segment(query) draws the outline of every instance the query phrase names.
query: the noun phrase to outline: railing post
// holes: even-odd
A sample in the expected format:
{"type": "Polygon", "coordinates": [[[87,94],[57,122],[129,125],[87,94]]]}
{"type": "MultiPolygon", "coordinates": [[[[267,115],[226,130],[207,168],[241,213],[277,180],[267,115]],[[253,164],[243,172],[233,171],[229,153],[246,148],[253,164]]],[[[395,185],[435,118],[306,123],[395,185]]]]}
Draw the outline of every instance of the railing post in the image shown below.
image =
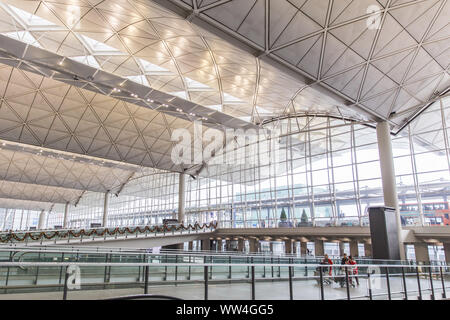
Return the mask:
{"type": "Polygon", "coordinates": [[[274,275],[273,260],[273,257],[271,257],[271,277],[273,281],[274,275]]]}
{"type": "MultiPolygon", "coordinates": [[[[168,268],[167,265],[166,266],[165,264],[164,271],[165,269],[164,274],[164,281],[167,281],[167,272],[168,268]]],[[[167,264],[168,262],[168,258],[167,254],[163,257],[165,257],[165,263],[167,264]]]]}
{"type": "MultiPolygon", "coordinates": [[[[105,266],[104,273],[104,286],[103,286],[105,289],[105,286],[109,279],[108,278],[108,274],[107,276],[108,270],[108,266],[105,266]]],[[[105,261],[107,264],[109,259],[109,254],[106,254],[105,261]]]]}
{"type": "MultiPolygon", "coordinates": [[[[189,265],[188,270],[188,280],[191,280],[191,265],[189,265]]],[[[191,264],[191,256],[189,256],[189,264],[191,264]]]]}
{"type": "Polygon", "coordinates": [[[178,262],[178,255],[176,255],[175,258],[175,264],[176,262],[175,271],[175,281],[179,280],[178,279],[178,264],[177,266],[178,262]]]}
{"type": "Polygon", "coordinates": [[[208,275],[208,266],[204,266],[204,298],[206,302],[208,299],[208,280],[209,276],[208,275]]]}
{"type": "Polygon", "coordinates": [[[443,292],[442,295],[443,299],[446,299],[447,298],[446,293],[445,283],[443,273],[443,269],[441,265],[440,270],[441,280],[443,292]]]}
{"type": "Polygon", "coordinates": [[[263,257],[263,278],[266,278],[266,270],[265,261],[265,257],[263,257]]]}
{"type": "MultiPolygon", "coordinates": [[[[62,275],[64,268],[65,267],[61,266],[60,271],[59,279],[58,284],[61,284],[62,279],[62,275]]],[[[61,258],[61,262],[64,262],[64,253],[63,251],[61,258]]]]}
{"type": "Polygon", "coordinates": [[[372,292],[371,279],[371,275],[368,271],[367,277],[368,275],[368,285],[369,299],[372,300],[373,300],[372,292]]]}
{"type": "Polygon", "coordinates": [[[255,268],[254,264],[252,264],[251,269],[251,292],[252,300],[255,300],[255,268]]]}
{"type": "Polygon", "coordinates": [[[416,265],[416,271],[418,286],[419,293],[418,300],[422,300],[422,294],[420,281],[420,277],[419,272],[418,265],[416,265]]]}
{"type": "Polygon", "coordinates": [[[231,279],[232,277],[232,269],[231,264],[232,260],[230,255],[229,257],[229,265],[230,263],[229,268],[229,273],[228,278],[231,279]]]}
{"type": "MultiPolygon", "coordinates": [[[[278,266],[278,277],[281,278],[281,268],[282,267],[278,266]]],[[[280,264],[280,256],[278,259],[278,264],[280,264]]]]}
{"type": "MultiPolygon", "coordinates": [[[[7,291],[7,288],[9,280],[10,268],[8,265],[7,270],[7,271],[5,283],[5,288],[4,292],[6,295],[7,291]]],[[[12,262],[13,258],[13,251],[11,251],[9,257],[9,262],[12,262]]]]}
{"type": "Polygon", "coordinates": [[[292,276],[293,270],[292,266],[289,266],[288,273],[289,271],[289,286],[290,300],[293,300],[293,281],[292,276]]]}
{"type": "Polygon", "coordinates": [[[389,267],[385,267],[386,273],[386,277],[388,293],[388,300],[392,300],[390,284],[389,271],[389,267]]]}
{"type": "Polygon", "coordinates": [[[148,281],[149,271],[149,267],[147,264],[145,267],[145,271],[144,275],[145,273],[144,284],[144,294],[148,294],[148,281]]]}
{"type": "Polygon", "coordinates": [[[63,294],[63,300],[67,300],[68,283],[68,276],[69,278],[68,270],[68,266],[66,266],[65,275],[64,285],[63,294]]]}
{"type": "Polygon", "coordinates": [[[404,269],[404,267],[401,268],[402,272],[402,276],[404,291],[404,300],[408,300],[408,295],[407,290],[406,279],[404,269]]]}
{"type": "MultiPolygon", "coordinates": [[[[290,264],[294,265],[293,266],[293,268],[295,264],[294,259],[292,258],[290,258],[290,264]]],[[[295,268],[294,268],[292,270],[292,275],[294,278],[295,274],[295,268]]]]}
{"type": "MultiPolygon", "coordinates": [[[[37,284],[39,272],[39,266],[37,266],[36,269],[36,276],[34,282],[35,286],[37,284]]],[[[41,253],[40,251],[38,254],[38,261],[40,261],[41,253]]]]}
{"type": "Polygon", "coordinates": [[[307,259],[305,256],[305,277],[309,276],[308,275],[308,269],[306,265],[307,263],[307,259]]]}
{"type": "Polygon", "coordinates": [[[350,294],[349,283],[349,279],[347,267],[344,267],[345,272],[346,284],[347,300],[351,300],[350,294]]]}
{"type": "Polygon", "coordinates": [[[435,295],[433,282],[432,275],[432,267],[430,264],[429,269],[430,284],[431,288],[431,300],[435,300],[435,295]]]}
{"type": "Polygon", "coordinates": [[[320,286],[321,300],[324,300],[324,294],[323,277],[323,271],[322,266],[319,266],[320,282],[320,286]]]}

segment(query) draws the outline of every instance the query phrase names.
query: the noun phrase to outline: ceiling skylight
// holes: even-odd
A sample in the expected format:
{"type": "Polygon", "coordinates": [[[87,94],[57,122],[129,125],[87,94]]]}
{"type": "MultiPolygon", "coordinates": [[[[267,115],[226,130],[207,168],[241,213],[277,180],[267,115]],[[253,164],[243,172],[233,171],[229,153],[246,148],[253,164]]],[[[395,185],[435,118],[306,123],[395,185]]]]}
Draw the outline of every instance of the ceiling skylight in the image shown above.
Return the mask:
{"type": "Polygon", "coordinates": [[[146,86],[150,87],[150,85],[146,77],[147,76],[141,75],[137,75],[135,76],[128,76],[127,78],[132,81],[140,84],[146,86]]]}
{"type": "Polygon", "coordinates": [[[89,55],[90,56],[82,56],[70,57],[70,59],[74,60],[92,67],[99,69],[101,68],[97,61],[93,56],[89,55]]]}
{"type": "Polygon", "coordinates": [[[28,27],[57,27],[57,25],[47,20],[35,15],[20,9],[13,6],[1,3],[0,2],[0,7],[1,7],[9,13],[16,19],[21,22],[28,27]]]}
{"type": "Polygon", "coordinates": [[[223,109],[222,105],[208,105],[210,106],[205,106],[205,107],[215,110],[219,112],[222,112],[222,107],[223,109]]]}
{"type": "Polygon", "coordinates": [[[9,37],[29,44],[37,47],[41,47],[41,46],[37,41],[31,34],[30,32],[26,31],[17,31],[13,32],[1,33],[2,34],[9,37]]]}
{"type": "Polygon", "coordinates": [[[142,67],[145,73],[151,75],[164,75],[173,74],[172,72],[167,69],[151,63],[147,61],[142,59],[138,59],[138,60],[142,67]]]}
{"type": "Polygon", "coordinates": [[[177,92],[170,92],[169,94],[179,97],[183,99],[188,100],[188,97],[185,91],[181,91],[177,92]]]}
{"type": "Polygon", "coordinates": [[[192,91],[207,91],[214,90],[214,89],[200,82],[194,80],[187,77],[185,77],[185,79],[188,89],[192,91]]]}
{"type": "Polygon", "coordinates": [[[117,49],[110,46],[102,42],[93,39],[83,35],[80,35],[83,41],[90,50],[92,54],[123,54],[122,52],[117,49]]]}

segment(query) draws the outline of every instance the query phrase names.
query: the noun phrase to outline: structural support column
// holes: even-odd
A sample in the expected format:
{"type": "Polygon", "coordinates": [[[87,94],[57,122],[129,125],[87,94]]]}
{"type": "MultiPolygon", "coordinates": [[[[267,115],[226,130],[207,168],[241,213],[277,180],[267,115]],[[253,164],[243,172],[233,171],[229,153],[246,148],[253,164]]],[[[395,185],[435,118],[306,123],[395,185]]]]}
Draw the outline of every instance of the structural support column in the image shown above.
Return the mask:
{"type": "Polygon", "coordinates": [[[180,172],[179,177],[179,190],[178,197],[179,195],[178,202],[178,222],[184,224],[185,216],[185,174],[180,172]]]}
{"type": "Polygon", "coordinates": [[[387,121],[377,123],[377,136],[381,171],[383,190],[384,200],[385,206],[395,208],[397,221],[397,233],[399,241],[400,256],[403,261],[405,258],[405,250],[402,241],[402,230],[396,185],[396,180],[390,132],[390,128],[387,121]]]}
{"type": "Polygon", "coordinates": [[[430,261],[429,257],[428,244],[426,243],[415,243],[414,245],[416,260],[418,262],[429,263],[430,261]]]}
{"type": "Polygon", "coordinates": [[[256,253],[260,250],[258,250],[259,244],[259,240],[257,239],[249,239],[249,245],[250,253],[256,253]]]}
{"type": "Polygon", "coordinates": [[[322,240],[315,240],[315,256],[318,257],[324,256],[324,241],[322,240]]]}
{"type": "Polygon", "coordinates": [[[292,252],[292,240],[290,239],[288,240],[286,240],[284,241],[285,245],[285,253],[287,254],[291,254],[292,252]]]}
{"type": "Polygon", "coordinates": [[[211,241],[208,237],[208,239],[205,239],[201,241],[201,250],[203,250],[207,251],[211,250],[211,241]]]}
{"type": "Polygon", "coordinates": [[[45,210],[42,210],[39,216],[38,229],[39,230],[40,230],[44,229],[45,225],[45,221],[46,215],[45,210]]]}
{"type": "Polygon", "coordinates": [[[307,254],[307,242],[300,242],[301,256],[306,256],[307,254]]]}
{"type": "Polygon", "coordinates": [[[443,243],[443,245],[445,256],[445,260],[448,265],[450,265],[450,243],[443,243]]]}
{"type": "Polygon", "coordinates": [[[238,239],[238,252],[244,252],[245,248],[244,241],[244,239],[240,239],[242,238],[238,239]]]}
{"type": "Polygon", "coordinates": [[[365,257],[372,257],[372,248],[371,244],[366,242],[365,244],[364,242],[365,257]]]}
{"type": "Polygon", "coordinates": [[[353,257],[358,257],[359,255],[358,242],[356,241],[351,241],[350,244],[350,255],[353,257]]]}
{"type": "Polygon", "coordinates": [[[110,191],[107,191],[104,196],[104,201],[103,214],[102,225],[103,227],[107,227],[108,211],[109,201],[109,197],[110,191]]]}
{"type": "Polygon", "coordinates": [[[69,204],[68,201],[65,205],[64,216],[63,223],[63,227],[64,229],[68,228],[69,212],[68,213],[69,208],[69,204]]]}

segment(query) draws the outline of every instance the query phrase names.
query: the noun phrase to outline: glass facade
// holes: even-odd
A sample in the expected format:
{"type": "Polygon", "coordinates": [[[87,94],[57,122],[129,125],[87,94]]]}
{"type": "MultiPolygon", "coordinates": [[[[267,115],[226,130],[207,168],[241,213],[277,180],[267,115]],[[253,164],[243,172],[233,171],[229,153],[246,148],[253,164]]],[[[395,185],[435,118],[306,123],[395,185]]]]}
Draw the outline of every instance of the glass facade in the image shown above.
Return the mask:
{"type": "MultiPolygon", "coordinates": [[[[222,227],[245,228],[313,226],[359,226],[368,224],[367,207],[383,204],[383,197],[376,131],[369,125],[323,116],[306,116],[277,121],[267,125],[267,130],[280,129],[278,140],[280,147],[274,161],[258,165],[248,164],[230,165],[209,165],[196,177],[186,176],[186,223],[220,221],[222,227]]],[[[444,98],[431,106],[397,135],[392,136],[398,195],[403,225],[449,225],[450,167],[450,98],[444,98]]],[[[163,218],[172,218],[178,210],[178,174],[152,169],[145,169],[138,173],[124,186],[118,186],[107,195],[108,226],[155,224],[161,223],[163,218]]],[[[85,192],[77,204],[69,206],[69,227],[89,227],[91,223],[101,223],[105,201],[105,193],[85,192]]],[[[38,211],[26,210],[0,209],[0,222],[3,229],[24,229],[37,224],[38,211]]],[[[51,228],[56,225],[62,225],[64,205],[56,204],[46,220],[46,227],[51,228]]],[[[260,150],[257,142],[258,157],[274,151],[269,149],[260,150]]]]}

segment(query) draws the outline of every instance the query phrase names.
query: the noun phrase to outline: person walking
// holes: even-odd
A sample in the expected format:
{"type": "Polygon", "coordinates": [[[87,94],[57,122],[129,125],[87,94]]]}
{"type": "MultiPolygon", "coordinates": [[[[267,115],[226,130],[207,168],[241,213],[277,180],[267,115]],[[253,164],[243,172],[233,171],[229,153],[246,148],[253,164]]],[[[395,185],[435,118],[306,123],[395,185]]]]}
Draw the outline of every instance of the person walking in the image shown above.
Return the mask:
{"type": "MultiPolygon", "coordinates": [[[[348,264],[352,266],[351,271],[352,278],[351,279],[355,278],[356,283],[359,287],[358,270],[357,264],[356,262],[352,256],[349,256],[348,263],[348,264]]],[[[352,283],[353,285],[353,280],[352,283]]]]}

